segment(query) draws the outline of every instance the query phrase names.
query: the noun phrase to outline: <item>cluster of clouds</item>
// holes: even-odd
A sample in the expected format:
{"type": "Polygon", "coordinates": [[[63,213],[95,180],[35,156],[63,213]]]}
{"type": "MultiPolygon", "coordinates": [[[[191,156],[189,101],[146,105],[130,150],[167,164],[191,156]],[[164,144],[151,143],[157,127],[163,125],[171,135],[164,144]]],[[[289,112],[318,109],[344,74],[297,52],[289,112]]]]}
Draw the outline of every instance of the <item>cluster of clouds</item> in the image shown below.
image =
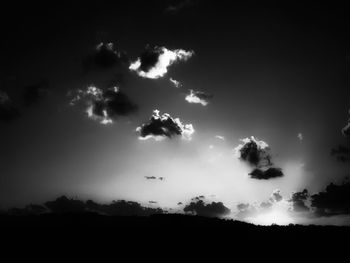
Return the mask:
{"type": "Polygon", "coordinates": [[[268,179],[282,177],[284,172],[279,168],[273,167],[272,158],[269,145],[265,142],[257,139],[253,136],[249,138],[245,138],[241,140],[242,144],[238,145],[234,150],[236,157],[254,167],[254,169],[249,175],[254,179],[262,179],[266,180],[268,179]]]}
{"type": "Polygon", "coordinates": [[[212,96],[214,95],[210,94],[200,91],[195,91],[191,89],[188,91],[191,92],[187,95],[186,95],[185,99],[188,103],[192,103],[201,104],[202,106],[206,106],[209,104],[209,100],[210,100],[214,97],[212,96]]]}
{"type": "Polygon", "coordinates": [[[179,118],[172,118],[170,114],[165,113],[161,115],[159,110],[154,110],[152,115],[148,122],[141,125],[141,126],[137,127],[136,132],[139,133],[139,139],[142,140],[153,139],[157,141],[163,140],[165,138],[172,138],[177,136],[181,136],[185,140],[191,140],[193,135],[195,131],[192,124],[183,124],[179,118]]]}
{"type": "Polygon", "coordinates": [[[136,112],[138,108],[137,105],[132,102],[126,94],[121,91],[119,87],[114,87],[108,88],[104,90],[93,85],[88,87],[85,89],[79,89],[70,91],[68,95],[70,98],[70,105],[75,106],[78,102],[83,101],[85,107],[85,111],[88,117],[101,123],[105,125],[112,124],[114,120],[120,116],[127,116],[131,114],[136,112]]]}
{"type": "Polygon", "coordinates": [[[194,55],[194,51],[188,51],[181,49],[170,50],[164,47],[160,47],[156,46],[152,47],[148,45],[145,49],[143,53],[135,61],[130,64],[129,69],[136,72],[138,76],[145,78],[152,79],[157,79],[163,77],[168,71],[169,66],[179,61],[186,61],[194,55]]]}
{"type": "Polygon", "coordinates": [[[184,207],[183,210],[186,213],[188,213],[200,216],[209,217],[218,217],[218,218],[226,216],[230,214],[231,210],[225,206],[222,202],[206,202],[204,196],[197,196],[199,197],[192,198],[191,202],[184,207]]]}

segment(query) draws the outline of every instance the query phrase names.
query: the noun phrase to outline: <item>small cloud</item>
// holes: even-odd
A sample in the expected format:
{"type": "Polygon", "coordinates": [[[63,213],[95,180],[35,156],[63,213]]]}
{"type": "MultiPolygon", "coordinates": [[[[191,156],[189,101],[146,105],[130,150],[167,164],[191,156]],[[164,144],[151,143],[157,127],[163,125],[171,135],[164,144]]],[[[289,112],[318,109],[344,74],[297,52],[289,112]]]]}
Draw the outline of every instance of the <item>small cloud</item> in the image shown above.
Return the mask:
{"type": "Polygon", "coordinates": [[[172,78],[169,78],[169,81],[177,88],[183,87],[182,86],[182,84],[178,81],[172,78]]]}
{"type": "Polygon", "coordinates": [[[205,92],[190,90],[190,94],[186,95],[185,100],[190,103],[194,103],[204,105],[202,106],[207,106],[209,102],[209,100],[213,98],[213,95],[205,93],[205,92]]]}
{"type": "Polygon", "coordinates": [[[303,134],[302,133],[298,133],[297,137],[301,142],[303,139],[303,134]]]}
{"type": "Polygon", "coordinates": [[[277,190],[274,190],[271,196],[271,200],[275,202],[280,202],[283,198],[282,194],[281,196],[281,191],[279,189],[275,189],[277,190]]]}
{"type": "MultiPolygon", "coordinates": [[[[347,125],[344,127],[343,127],[341,131],[342,133],[345,137],[349,137],[350,135],[350,120],[349,118],[347,125]]],[[[350,109],[349,112],[350,114],[350,109]]]]}
{"type": "Polygon", "coordinates": [[[220,140],[225,141],[225,137],[224,136],[216,135],[215,138],[220,140]]]}
{"type": "Polygon", "coordinates": [[[130,64],[129,69],[136,72],[140,77],[152,79],[157,79],[162,77],[168,72],[168,67],[178,61],[186,61],[195,54],[193,51],[186,51],[182,49],[170,50],[164,47],[159,47],[155,46],[155,47],[146,46],[145,50],[138,59],[130,64]]]}
{"type": "Polygon", "coordinates": [[[8,95],[0,90],[0,121],[6,122],[10,122],[19,117],[20,116],[19,112],[15,107],[12,101],[8,95]]]}
{"type": "Polygon", "coordinates": [[[160,115],[158,110],[154,110],[153,114],[149,121],[136,129],[140,136],[139,137],[140,140],[146,140],[152,138],[158,141],[162,140],[165,138],[171,138],[175,136],[180,136],[186,140],[191,140],[192,136],[195,131],[192,124],[183,124],[179,118],[173,118],[167,113],[160,115]]]}
{"type": "Polygon", "coordinates": [[[175,14],[186,8],[190,7],[196,4],[194,0],[183,0],[181,1],[177,1],[179,2],[171,5],[170,5],[164,10],[166,13],[175,14]]]}
{"type": "Polygon", "coordinates": [[[121,64],[127,62],[127,58],[125,52],[118,51],[114,44],[112,43],[108,43],[100,42],[96,47],[94,51],[94,54],[90,56],[84,61],[84,65],[86,69],[109,69],[121,64]]]}
{"type": "Polygon", "coordinates": [[[280,168],[276,168],[272,167],[265,170],[259,169],[257,168],[255,169],[250,173],[249,174],[253,179],[266,180],[274,178],[282,177],[284,175],[281,169],[280,168]]]}
{"type": "Polygon", "coordinates": [[[146,176],[144,177],[148,180],[155,180],[158,179],[154,176],[146,176]]]}
{"type": "Polygon", "coordinates": [[[103,90],[93,85],[88,87],[84,90],[80,89],[71,91],[67,94],[70,98],[70,105],[74,106],[82,100],[85,102],[86,112],[89,118],[96,120],[105,125],[113,123],[113,120],[120,116],[126,116],[131,114],[137,111],[137,105],[130,101],[129,97],[121,91],[118,87],[114,87],[103,90]]]}

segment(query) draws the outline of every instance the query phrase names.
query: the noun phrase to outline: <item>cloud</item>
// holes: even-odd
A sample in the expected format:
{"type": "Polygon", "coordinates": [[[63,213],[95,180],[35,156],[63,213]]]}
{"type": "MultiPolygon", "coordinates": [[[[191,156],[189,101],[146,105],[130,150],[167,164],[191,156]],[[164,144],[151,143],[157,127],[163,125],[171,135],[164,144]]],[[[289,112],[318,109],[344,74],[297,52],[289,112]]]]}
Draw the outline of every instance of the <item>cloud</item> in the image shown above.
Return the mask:
{"type": "Polygon", "coordinates": [[[278,168],[271,167],[265,170],[264,170],[257,168],[255,169],[250,173],[249,174],[253,179],[266,180],[274,178],[282,177],[284,175],[281,169],[279,168],[278,168]]]}
{"type": "Polygon", "coordinates": [[[105,43],[101,42],[101,43],[97,45],[94,51],[94,52],[95,53],[90,56],[83,62],[84,66],[87,70],[92,69],[109,69],[127,62],[128,60],[126,55],[125,52],[118,51],[113,43],[105,43]]]}
{"type": "Polygon", "coordinates": [[[193,51],[187,51],[180,49],[170,50],[164,47],[159,47],[155,46],[155,47],[146,46],[145,50],[138,59],[130,64],[129,69],[132,71],[134,71],[141,77],[152,79],[157,79],[162,77],[168,72],[168,67],[178,61],[186,61],[195,54],[193,51]]]}
{"type": "Polygon", "coordinates": [[[222,202],[217,202],[205,203],[202,199],[205,197],[201,198],[202,197],[197,197],[189,204],[186,205],[183,210],[186,213],[191,213],[199,216],[212,217],[222,217],[227,215],[231,213],[230,209],[225,206],[222,202]]]}
{"type": "Polygon", "coordinates": [[[276,202],[280,202],[283,198],[282,194],[281,196],[281,191],[279,189],[275,189],[277,190],[274,190],[271,196],[271,200],[276,202]]]}
{"type": "Polygon", "coordinates": [[[224,136],[216,135],[215,138],[223,141],[225,140],[225,137],[224,136]]]}
{"type": "Polygon", "coordinates": [[[318,193],[311,196],[311,206],[315,209],[315,213],[322,216],[328,216],[344,214],[350,214],[350,182],[344,182],[344,184],[338,185],[332,183],[328,185],[324,191],[318,193]]]}
{"type": "Polygon", "coordinates": [[[307,202],[310,196],[307,189],[302,190],[304,191],[292,193],[291,197],[289,201],[292,205],[292,211],[297,212],[309,212],[310,210],[311,209],[307,206],[307,202]]]}
{"type": "Polygon", "coordinates": [[[164,179],[164,177],[158,177],[158,178],[154,176],[146,176],[144,177],[148,180],[158,180],[156,179],[163,181],[164,179]]]}
{"type": "Polygon", "coordinates": [[[122,200],[114,201],[109,204],[99,204],[91,200],[86,201],[86,202],[79,200],[67,198],[66,196],[62,196],[53,201],[46,202],[45,205],[52,213],[63,214],[68,213],[72,213],[93,212],[106,215],[115,216],[148,216],[154,214],[161,214],[165,211],[159,208],[153,208],[145,207],[140,204],[136,202],[122,200]]]}
{"type": "Polygon", "coordinates": [[[182,84],[178,81],[172,78],[169,78],[169,81],[177,88],[183,87],[182,86],[182,84]]]}
{"type": "Polygon", "coordinates": [[[46,96],[48,95],[49,90],[49,86],[47,82],[45,81],[42,82],[34,85],[31,85],[24,88],[24,91],[22,96],[24,103],[24,105],[29,106],[31,106],[38,103],[42,99],[46,96]]]}
{"type": "Polygon", "coordinates": [[[103,90],[92,85],[88,87],[84,90],[80,89],[68,92],[68,96],[70,97],[70,105],[75,106],[79,101],[84,100],[86,108],[85,110],[89,118],[96,120],[105,125],[108,124],[112,124],[115,119],[120,116],[127,116],[137,111],[137,105],[132,102],[127,95],[120,91],[119,87],[114,87],[103,90]]]}
{"type": "Polygon", "coordinates": [[[175,14],[181,11],[186,8],[190,7],[196,4],[194,0],[181,0],[183,1],[179,1],[176,3],[168,6],[165,10],[166,13],[175,14]]]}
{"type": "Polygon", "coordinates": [[[7,93],[0,91],[0,121],[6,122],[10,122],[19,117],[20,116],[19,112],[15,107],[12,101],[7,94],[7,93]]]}
{"type": "Polygon", "coordinates": [[[165,138],[171,138],[175,136],[180,136],[186,140],[191,140],[192,136],[195,131],[192,124],[183,124],[179,118],[172,118],[169,114],[165,113],[160,115],[158,110],[154,110],[153,114],[149,121],[136,129],[139,134],[139,140],[146,140],[152,138],[157,141],[161,140],[165,138]]]}
{"type": "Polygon", "coordinates": [[[300,141],[304,140],[303,139],[303,134],[302,133],[298,133],[298,135],[297,136],[300,141]]]}
{"type": "Polygon", "coordinates": [[[191,89],[190,92],[190,94],[186,95],[185,100],[190,103],[194,103],[204,105],[202,106],[207,106],[209,102],[209,100],[213,98],[213,95],[205,93],[206,92],[196,91],[195,91],[191,89]]]}
{"type": "MultiPolygon", "coordinates": [[[[350,120],[349,118],[347,125],[344,127],[343,127],[341,131],[344,136],[349,137],[350,135],[350,120]]],[[[350,114],[350,109],[349,112],[350,114]]]]}
{"type": "Polygon", "coordinates": [[[350,160],[350,148],[340,145],[336,148],[332,149],[331,154],[331,155],[335,156],[338,161],[343,162],[349,162],[350,160]]]}
{"type": "Polygon", "coordinates": [[[268,151],[269,151],[269,146],[266,142],[257,140],[254,136],[251,136],[251,138],[240,139],[244,143],[239,145],[234,149],[234,150],[237,157],[253,166],[260,167],[270,166],[272,164],[271,161],[271,156],[268,151]]]}

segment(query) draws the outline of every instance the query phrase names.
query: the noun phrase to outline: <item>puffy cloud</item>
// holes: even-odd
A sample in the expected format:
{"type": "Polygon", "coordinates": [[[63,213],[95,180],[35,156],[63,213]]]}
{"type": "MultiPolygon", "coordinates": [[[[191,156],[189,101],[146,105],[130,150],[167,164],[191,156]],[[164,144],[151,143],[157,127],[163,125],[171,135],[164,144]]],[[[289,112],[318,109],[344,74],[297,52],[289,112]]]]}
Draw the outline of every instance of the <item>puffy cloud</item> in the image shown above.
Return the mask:
{"type": "Polygon", "coordinates": [[[324,191],[318,193],[311,196],[311,205],[315,210],[316,214],[324,216],[329,216],[343,214],[350,214],[350,182],[345,182],[344,184],[338,185],[332,183],[328,185],[324,191]]]}
{"type": "Polygon", "coordinates": [[[250,173],[249,174],[253,179],[266,180],[274,178],[282,177],[284,175],[281,169],[279,168],[269,167],[271,168],[269,168],[265,170],[257,168],[255,169],[250,173]]]}
{"type": "Polygon", "coordinates": [[[117,50],[114,44],[112,43],[105,43],[101,42],[101,43],[97,45],[95,49],[94,54],[90,56],[84,61],[84,65],[86,69],[95,69],[93,68],[102,69],[107,69],[112,68],[119,65],[128,60],[125,53],[117,50]]]}
{"type": "Polygon", "coordinates": [[[25,105],[27,106],[31,106],[37,103],[47,95],[49,91],[49,86],[47,82],[45,81],[43,81],[43,82],[25,87],[23,94],[23,100],[25,105]]]}
{"type": "Polygon", "coordinates": [[[303,134],[302,133],[298,133],[298,135],[297,136],[300,141],[304,140],[303,139],[303,134]]]}
{"type": "Polygon", "coordinates": [[[190,90],[190,94],[186,95],[185,100],[190,103],[195,103],[200,104],[204,106],[208,105],[209,101],[209,100],[213,98],[213,95],[205,93],[205,92],[190,90]]]}
{"type": "Polygon", "coordinates": [[[332,155],[334,155],[338,161],[343,162],[349,162],[350,160],[350,148],[340,145],[336,148],[332,149],[331,154],[332,155]]]}
{"type": "Polygon", "coordinates": [[[109,88],[105,90],[100,89],[95,86],[89,86],[84,90],[80,89],[68,92],[70,99],[70,105],[75,106],[79,101],[83,100],[85,102],[86,110],[85,110],[89,118],[96,120],[105,125],[113,123],[113,120],[120,116],[125,116],[129,115],[133,113],[137,110],[137,105],[130,101],[129,97],[125,94],[117,87],[109,88]]]}
{"type": "Polygon", "coordinates": [[[295,212],[307,212],[311,209],[307,206],[307,202],[310,196],[307,189],[302,190],[304,191],[292,193],[291,197],[289,201],[292,205],[292,210],[295,212]]]}
{"type": "Polygon", "coordinates": [[[167,138],[171,138],[175,136],[182,136],[183,139],[187,140],[191,140],[192,136],[195,131],[192,124],[183,124],[179,118],[172,118],[169,114],[165,113],[160,115],[158,110],[154,110],[153,114],[149,121],[136,129],[139,134],[139,139],[146,140],[152,138],[158,141],[167,138]]]}
{"type": "MultiPolygon", "coordinates": [[[[347,137],[349,137],[350,135],[350,119],[349,119],[347,124],[346,126],[341,129],[343,130],[341,130],[343,135],[347,137]]],[[[350,114],[350,109],[349,112],[350,114]]]]}
{"type": "Polygon", "coordinates": [[[0,121],[9,122],[10,122],[19,117],[20,116],[19,112],[15,107],[12,101],[7,94],[7,93],[0,91],[0,121]]]}
{"type": "Polygon", "coordinates": [[[277,202],[281,201],[283,198],[282,194],[281,196],[281,191],[279,189],[275,189],[277,190],[274,190],[271,196],[271,200],[277,202]]]}
{"type": "Polygon", "coordinates": [[[146,46],[145,50],[138,59],[130,64],[129,69],[136,72],[140,76],[146,78],[153,79],[157,79],[163,77],[167,72],[169,66],[178,61],[186,61],[193,56],[194,52],[192,51],[187,51],[180,49],[170,50],[164,47],[160,47],[156,46],[154,47],[146,46]]]}
{"type": "Polygon", "coordinates": [[[215,138],[223,141],[225,140],[225,137],[224,136],[216,135],[215,138]]]}
{"type": "Polygon", "coordinates": [[[254,136],[251,136],[251,138],[246,138],[241,140],[243,143],[237,146],[234,150],[237,157],[244,161],[245,161],[254,166],[261,167],[268,166],[272,164],[271,161],[271,157],[268,151],[269,151],[269,146],[266,142],[257,140],[254,136]]]}
{"type": "Polygon", "coordinates": [[[183,85],[179,82],[181,81],[178,81],[172,78],[169,78],[169,81],[177,88],[179,88],[183,85]]]}
{"type": "Polygon", "coordinates": [[[183,210],[186,213],[191,213],[199,216],[212,217],[222,217],[227,215],[231,213],[230,209],[225,206],[222,202],[217,202],[205,203],[203,199],[205,197],[201,196],[194,199],[193,198],[191,203],[186,205],[183,210]]]}

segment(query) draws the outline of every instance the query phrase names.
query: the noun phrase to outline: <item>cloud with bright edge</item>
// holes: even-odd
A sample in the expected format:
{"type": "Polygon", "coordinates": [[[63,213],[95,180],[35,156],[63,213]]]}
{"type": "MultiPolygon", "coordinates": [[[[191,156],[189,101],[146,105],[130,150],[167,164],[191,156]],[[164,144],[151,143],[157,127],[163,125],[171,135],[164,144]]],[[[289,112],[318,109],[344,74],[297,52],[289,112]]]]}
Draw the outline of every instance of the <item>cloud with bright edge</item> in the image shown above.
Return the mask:
{"type": "Polygon", "coordinates": [[[212,97],[213,96],[204,92],[198,91],[190,90],[190,94],[186,95],[185,100],[190,103],[200,104],[203,106],[207,106],[209,103],[209,101],[212,97]]]}
{"type": "Polygon", "coordinates": [[[188,51],[181,49],[170,50],[164,47],[155,47],[153,48],[147,47],[147,56],[141,56],[135,61],[130,64],[129,69],[136,72],[140,77],[152,79],[157,79],[163,77],[168,71],[168,67],[176,62],[181,61],[186,61],[194,55],[194,51],[188,51]]]}
{"type": "Polygon", "coordinates": [[[165,113],[161,115],[159,110],[154,110],[152,115],[148,122],[136,128],[136,132],[139,133],[139,139],[144,140],[153,139],[157,141],[160,141],[166,138],[171,138],[175,136],[181,136],[182,139],[187,140],[191,140],[192,136],[195,131],[192,124],[183,124],[179,118],[172,118],[169,114],[165,113]]]}
{"type": "MultiPolygon", "coordinates": [[[[350,135],[350,118],[346,126],[342,128],[341,133],[342,131],[342,133],[345,137],[349,137],[350,135]]],[[[350,109],[349,112],[350,114],[350,109]]]]}
{"type": "Polygon", "coordinates": [[[181,82],[176,80],[172,78],[169,78],[169,80],[176,88],[180,88],[182,86],[181,82]]]}

